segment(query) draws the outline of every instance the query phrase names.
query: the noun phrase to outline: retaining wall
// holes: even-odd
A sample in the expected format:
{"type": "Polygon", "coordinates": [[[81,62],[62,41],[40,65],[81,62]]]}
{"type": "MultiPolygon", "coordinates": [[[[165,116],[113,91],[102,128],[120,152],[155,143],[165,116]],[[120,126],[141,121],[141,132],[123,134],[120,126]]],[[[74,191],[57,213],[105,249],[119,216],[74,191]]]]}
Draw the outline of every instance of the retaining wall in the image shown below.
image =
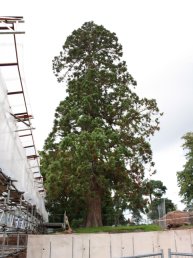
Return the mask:
{"type": "Polygon", "coordinates": [[[168,257],[168,249],[170,248],[172,251],[177,252],[193,253],[193,229],[189,229],[185,230],[174,230],[159,232],[143,232],[131,233],[109,234],[104,233],[92,234],[74,234],[68,235],[64,234],[56,235],[30,235],[28,239],[27,258],[99,258],[118,258],[143,254],[156,253],[163,249],[164,257],[168,257]]]}

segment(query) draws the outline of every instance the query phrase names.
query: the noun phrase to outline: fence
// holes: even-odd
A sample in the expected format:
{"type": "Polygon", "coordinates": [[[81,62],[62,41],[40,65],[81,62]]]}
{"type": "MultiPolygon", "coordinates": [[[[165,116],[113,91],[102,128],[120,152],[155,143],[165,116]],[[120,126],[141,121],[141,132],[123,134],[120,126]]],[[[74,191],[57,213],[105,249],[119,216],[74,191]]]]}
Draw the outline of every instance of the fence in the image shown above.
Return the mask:
{"type": "Polygon", "coordinates": [[[193,257],[193,253],[189,253],[179,252],[172,252],[171,249],[168,249],[168,258],[172,258],[172,256],[176,256],[176,258],[179,257],[193,257]]]}
{"type": "MultiPolygon", "coordinates": [[[[159,250],[161,251],[157,253],[146,254],[142,255],[130,256],[126,256],[120,258],[138,258],[153,257],[157,257],[164,258],[163,250],[159,250]]],[[[172,258],[172,256],[176,256],[176,258],[181,257],[193,257],[193,253],[176,252],[172,252],[171,249],[168,249],[168,258],[172,258]]]]}
{"type": "Polygon", "coordinates": [[[160,250],[160,252],[156,253],[145,254],[141,255],[131,256],[126,256],[120,258],[138,258],[151,257],[155,257],[164,258],[163,251],[164,250],[160,250]]]}

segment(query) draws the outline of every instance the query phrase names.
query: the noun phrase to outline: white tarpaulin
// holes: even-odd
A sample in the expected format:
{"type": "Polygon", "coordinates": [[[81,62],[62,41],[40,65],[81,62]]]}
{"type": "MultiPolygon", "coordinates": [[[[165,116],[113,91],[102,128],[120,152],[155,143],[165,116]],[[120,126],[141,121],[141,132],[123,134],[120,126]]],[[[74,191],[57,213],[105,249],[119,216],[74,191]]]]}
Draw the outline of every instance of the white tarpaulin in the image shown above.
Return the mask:
{"type": "Polygon", "coordinates": [[[36,205],[37,210],[43,217],[46,222],[49,219],[45,208],[45,194],[43,184],[43,179],[41,175],[37,153],[35,148],[31,122],[29,118],[29,109],[25,97],[25,90],[23,86],[23,74],[21,75],[19,70],[21,65],[18,62],[14,40],[15,35],[4,35],[0,35],[0,65],[1,63],[0,72],[0,167],[5,175],[9,176],[12,180],[17,180],[14,184],[18,190],[24,192],[24,198],[30,203],[36,205]],[[14,92],[19,92],[20,90],[23,94],[12,94],[14,92]],[[10,63],[18,63],[15,65],[5,65],[10,63]],[[25,123],[24,115],[29,119],[25,123]],[[24,114],[23,117],[18,115],[19,114],[24,114]],[[7,94],[11,92],[11,94],[7,94]]]}

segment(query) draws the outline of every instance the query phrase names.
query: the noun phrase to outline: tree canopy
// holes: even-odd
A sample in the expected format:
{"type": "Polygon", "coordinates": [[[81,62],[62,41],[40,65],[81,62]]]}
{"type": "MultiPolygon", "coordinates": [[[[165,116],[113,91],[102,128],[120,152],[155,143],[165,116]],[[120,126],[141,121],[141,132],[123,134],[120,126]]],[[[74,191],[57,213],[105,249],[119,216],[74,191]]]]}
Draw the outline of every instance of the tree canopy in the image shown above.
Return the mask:
{"type": "Polygon", "coordinates": [[[183,147],[186,152],[186,162],[182,171],[177,172],[177,175],[178,185],[180,188],[180,195],[181,195],[183,199],[181,200],[188,206],[192,206],[193,194],[193,132],[187,132],[182,138],[184,141],[183,147]]]}
{"type": "Polygon", "coordinates": [[[123,208],[135,206],[135,200],[143,183],[145,168],[154,166],[152,159],[152,152],[149,139],[159,127],[159,110],[154,99],[141,98],[133,91],[137,83],[127,70],[126,62],[122,60],[122,48],[115,33],[110,32],[102,26],[97,25],[93,22],[85,22],[80,29],[75,30],[67,38],[59,55],[53,59],[53,70],[59,82],[63,82],[66,88],[67,96],[59,105],[56,110],[53,128],[45,142],[44,149],[41,154],[41,165],[47,191],[48,206],[55,201],[64,206],[70,203],[85,210],[83,214],[86,226],[102,226],[102,208],[108,198],[115,200],[114,205],[118,199],[123,208]],[[62,197],[63,202],[59,201],[62,197]]]}

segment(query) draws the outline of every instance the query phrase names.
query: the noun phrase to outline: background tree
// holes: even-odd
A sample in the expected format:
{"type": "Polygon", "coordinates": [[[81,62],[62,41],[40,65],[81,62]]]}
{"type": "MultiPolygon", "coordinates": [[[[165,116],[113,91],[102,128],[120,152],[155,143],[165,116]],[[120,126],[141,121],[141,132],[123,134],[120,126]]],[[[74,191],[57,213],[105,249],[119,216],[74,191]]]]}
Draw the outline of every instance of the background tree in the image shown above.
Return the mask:
{"type": "Polygon", "coordinates": [[[67,96],[59,105],[56,110],[53,129],[46,140],[42,154],[42,169],[48,194],[48,203],[53,191],[56,196],[65,195],[69,197],[74,196],[78,199],[84,200],[85,206],[85,216],[86,226],[102,226],[102,208],[106,193],[113,193],[119,197],[120,203],[131,203],[142,184],[144,177],[145,164],[153,167],[151,146],[148,139],[159,127],[159,110],[155,100],[139,97],[132,89],[137,83],[128,72],[125,61],[122,61],[122,48],[115,34],[92,22],[87,22],[80,28],[76,30],[67,38],[59,55],[53,59],[53,70],[59,82],[65,81],[67,96]]]}
{"type": "Polygon", "coordinates": [[[159,180],[145,180],[143,184],[144,194],[149,197],[150,203],[151,203],[156,199],[160,199],[163,195],[164,194],[165,194],[167,189],[166,186],[164,186],[163,182],[159,180]]]}
{"type": "Polygon", "coordinates": [[[161,206],[162,202],[165,206],[165,212],[166,214],[171,211],[175,211],[177,209],[176,205],[172,202],[173,201],[167,198],[163,198],[157,199],[157,198],[153,200],[151,204],[150,203],[148,210],[149,208],[148,217],[152,220],[160,219],[159,218],[161,213],[161,216],[165,214],[163,214],[164,212],[164,206],[162,211],[159,211],[159,206],[161,209],[161,206]]]}
{"type": "Polygon", "coordinates": [[[163,195],[165,195],[167,189],[163,182],[159,180],[145,180],[143,184],[143,191],[144,195],[148,197],[148,203],[146,206],[146,211],[147,215],[150,219],[154,220],[159,218],[159,205],[161,208],[161,204],[162,204],[166,205],[163,208],[162,215],[164,211],[166,213],[170,211],[176,210],[176,206],[171,200],[167,198],[163,198],[163,195]]]}
{"type": "Polygon", "coordinates": [[[135,194],[132,199],[129,203],[128,207],[130,212],[132,216],[132,222],[136,223],[137,225],[143,218],[143,216],[142,215],[147,213],[148,211],[149,202],[147,196],[145,196],[144,189],[144,183],[147,181],[145,180],[142,185],[143,186],[139,188],[135,194]]]}
{"type": "Polygon", "coordinates": [[[183,148],[186,152],[186,162],[182,171],[177,172],[177,175],[178,185],[180,188],[180,195],[181,195],[183,199],[182,200],[186,205],[188,208],[192,207],[193,193],[193,132],[187,132],[182,138],[184,141],[183,148]]]}

